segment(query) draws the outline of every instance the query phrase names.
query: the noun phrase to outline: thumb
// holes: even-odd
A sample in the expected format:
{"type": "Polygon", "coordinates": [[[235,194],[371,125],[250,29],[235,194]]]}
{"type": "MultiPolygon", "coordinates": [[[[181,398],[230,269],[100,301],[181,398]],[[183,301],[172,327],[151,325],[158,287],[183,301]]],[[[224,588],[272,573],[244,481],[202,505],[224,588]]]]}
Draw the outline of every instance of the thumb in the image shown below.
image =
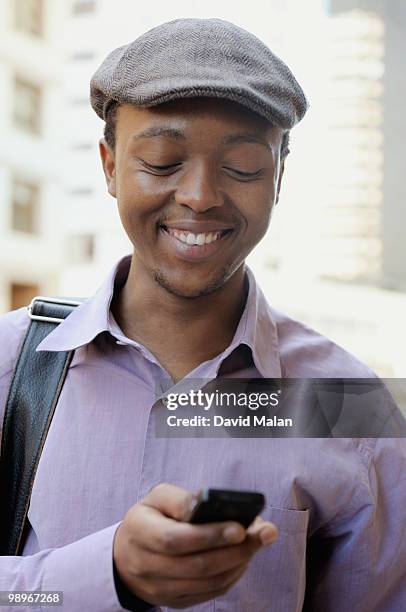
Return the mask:
{"type": "Polygon", "coordinates": [[[197,495],[187,490],[175,485],[167,483],[160,483],[151,490],[140,502],[141,504],[152,507],[156,509],[166,516],[174,519],[180,521],[184,520],[190,513],[190,511],[197,499],[197,495]]]}
{"type": "Polygon", "coordinates": [[[278,537],[278,531],[275,525],[271,522],[265,521],[259,516],[257,516],[253,523],[248,527],[247,531],[247,535],[258,543],[258,545],[269,545],[275,542],[278,537]]]}

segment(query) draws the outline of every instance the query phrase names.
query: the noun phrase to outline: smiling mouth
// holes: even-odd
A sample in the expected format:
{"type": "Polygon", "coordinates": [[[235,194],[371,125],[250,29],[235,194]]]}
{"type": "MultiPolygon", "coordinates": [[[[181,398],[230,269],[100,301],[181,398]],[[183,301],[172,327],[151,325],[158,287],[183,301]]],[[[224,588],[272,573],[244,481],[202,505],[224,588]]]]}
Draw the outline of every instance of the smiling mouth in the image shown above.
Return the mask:
{"type": "Polygon", "coordinates": [[[232,232],[232,229],[220,230],[207,232],[195,233],[188,230],[169,228],[164,225],[160,225],[162,230],[169,235],[175,238],[182,243],[189,246],[203,246],[218,241],[225,236],[232,232]]]}

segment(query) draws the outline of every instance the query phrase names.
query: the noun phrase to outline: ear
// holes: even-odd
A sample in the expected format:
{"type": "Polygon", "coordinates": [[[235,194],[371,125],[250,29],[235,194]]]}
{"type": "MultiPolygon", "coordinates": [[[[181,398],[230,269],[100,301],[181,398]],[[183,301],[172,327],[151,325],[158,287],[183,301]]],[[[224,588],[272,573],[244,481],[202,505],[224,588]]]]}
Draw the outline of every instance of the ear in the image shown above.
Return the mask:
{"type": "Polygon", "coordinates": [[[99,151],[106,180],[106,182],[109,194],[116,198],[116,174],[115,157],[114,152],[103,137],[99,142],[99,151]]]}
{"type": "Polygon", "coordinates": [[[283,159],[283,161],[281,163],[278,181],[276,194],[276,198],[275,205],[277,205],[279,201],[279,197],[282,180],[282,179],[284,172],[285,163],[285,159],[283,159]]]}

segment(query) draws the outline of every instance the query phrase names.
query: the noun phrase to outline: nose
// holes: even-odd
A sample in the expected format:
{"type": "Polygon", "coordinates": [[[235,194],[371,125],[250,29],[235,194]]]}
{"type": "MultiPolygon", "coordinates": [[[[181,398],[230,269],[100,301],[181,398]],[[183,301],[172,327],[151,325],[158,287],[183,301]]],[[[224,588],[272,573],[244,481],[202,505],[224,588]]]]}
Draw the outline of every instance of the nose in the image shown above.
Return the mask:
{"type": "Polygon", "coordinates": [[[224,202],[224,197],[219,188],[216,170],[203,163],[194,166],[185,171],[181,178],[176,191],[175,198],[176,203],[187,206],[197,213],[202,213],[214,207],[222,206],[224,202]]]}

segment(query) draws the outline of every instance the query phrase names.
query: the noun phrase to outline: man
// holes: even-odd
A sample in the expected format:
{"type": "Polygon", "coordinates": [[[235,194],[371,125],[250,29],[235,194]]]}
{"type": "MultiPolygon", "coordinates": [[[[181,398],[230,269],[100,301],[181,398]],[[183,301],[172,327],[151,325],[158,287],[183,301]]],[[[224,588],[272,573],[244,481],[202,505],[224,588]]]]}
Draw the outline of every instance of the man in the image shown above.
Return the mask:
{"type": "MultiPolygon", "coordinates": [[[[283,611],[316,610],[399,611],[405,608],[404,510],[406,499],[406,453],[403,439],[176,438],[155,436],[155,425],[163,408],[160,397],[189,378],[211,380],[219,376],[279,379],[283,377],[373,377],[372,371],[327,339],[269,307],[244,260],[265,233],[280,192],[289,131],[306,112],[305,96],[288,68],[252,35],[225,21],[185,19],[161,25],[111,54],[93,77],[90,94],[93,107],[106,122],[105,138],[99,144],[109,194],[116,198],[123,226],[134,246],[134,254],[120,261],[97,294],[74,312],[40,344],[38,351],[76,350],[48,434],[35,479],[28,515],[30,526],[22,557],[0,557],[0,589],[63,590],[64,608],[70,612],[189,608],[198,611],[283,611]],[[235,522],[193,525],[185,521],[196,491],[203,486],[263,491],[268,499],[264,512],[247,530],[235,522]]],[[[2,350],[0,364],[0,406],[4,406],[17,356],[29,321],[23,308],[0,318],[2,350]]]]}

